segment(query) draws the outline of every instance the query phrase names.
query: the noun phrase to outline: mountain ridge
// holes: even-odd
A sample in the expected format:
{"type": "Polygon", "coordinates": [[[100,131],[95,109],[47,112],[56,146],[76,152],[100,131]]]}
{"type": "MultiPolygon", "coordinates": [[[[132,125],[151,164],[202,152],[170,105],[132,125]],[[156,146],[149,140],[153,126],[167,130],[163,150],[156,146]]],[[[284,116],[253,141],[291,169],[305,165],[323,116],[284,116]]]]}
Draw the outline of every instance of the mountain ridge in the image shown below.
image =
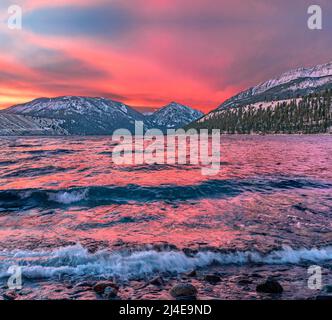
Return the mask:
{"type": "MultiPolygon", "coordinates": [[[[53,122],[52,126],[58,126],[61,119],[60,127],[69,135],[107,135],[111,134],[117,129],[127,129],[131,132],[135,132],[135,121],[143,121],[145,130],[152,128],[157,128],[165,131],[170,128],[179,128],[197,119],[203,115],[202,113],[189,107],[173,102],[163,107],[155,112],[151,115],[145,115],[131,107],[121,102],[99,97],[69,96],[59,96],[61,97],[49,98],[44,97],[35,99],[29,102],[12,106],[0,112],[0,114],[15,115],[23,117],[30,117],[41,120],[38,122],[43,122],[42,119],[48,119],[48,123],[53,122]]],[[[0,127],[3,133],[6,128],[0,127]]],[[[20,117],[16,119],[20,122],[20,117]]],[[[15,123],[11,124],[15,127],[15,123]]]]}
{"type": "Polygon", "coordinates": [[[253,133],[266,134],[281,134],[304,133],[311,134],[332,132],[332,62],[327,63],[308,68],[299,68],[288,71],[277,77],[268,80],[239,93],[224,102],[216,109],[199,119],[186,126],[185,129],[193,128],[196,129],[206,129],[210,130],[217,129],[223,133],[234,134],[249,134],[253,133]]]}
{"type": "Polygon", "coordinates": [[[318,65],[311,67],[302,67],[287,71],[276,77],[260,83],[259,84],[241,92],[222,103],[218,108],[212,111],[221,110],[230,107],[237,107],[265,101],[281,100],[295,98],[300,95],[307,95],[314,92],[332,88],[332,61],[327,63],[318,65]]]}

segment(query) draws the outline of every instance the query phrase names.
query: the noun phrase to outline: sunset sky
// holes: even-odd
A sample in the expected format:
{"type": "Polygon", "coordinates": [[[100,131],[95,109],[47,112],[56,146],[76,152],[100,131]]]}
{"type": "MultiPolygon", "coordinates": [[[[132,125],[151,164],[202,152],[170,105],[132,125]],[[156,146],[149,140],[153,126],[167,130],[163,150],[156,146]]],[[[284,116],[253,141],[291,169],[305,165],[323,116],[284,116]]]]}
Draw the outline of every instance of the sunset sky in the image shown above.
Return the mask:
{"type": "Polygon", "coordinates": [[[277,0],[108,0],[54,0],[50,1],[36,0],[0,0],[0,108],[42,97],[50,97],[66,95],[101,96],[121,101],[133,106],[157,108],[173,101],[189,105],[205,112],[215,108],[227,98],[240,91],[295,67],[315,65],[332,61],[332,0],[277,0]],[[315,2],[323,7],[323,31],[312,31],[307,28],[307,7],[315,2]],[[23,30],[15,31],[7,28],[7,8],[12,4],[20,4],[23,10],[23,30]]]}

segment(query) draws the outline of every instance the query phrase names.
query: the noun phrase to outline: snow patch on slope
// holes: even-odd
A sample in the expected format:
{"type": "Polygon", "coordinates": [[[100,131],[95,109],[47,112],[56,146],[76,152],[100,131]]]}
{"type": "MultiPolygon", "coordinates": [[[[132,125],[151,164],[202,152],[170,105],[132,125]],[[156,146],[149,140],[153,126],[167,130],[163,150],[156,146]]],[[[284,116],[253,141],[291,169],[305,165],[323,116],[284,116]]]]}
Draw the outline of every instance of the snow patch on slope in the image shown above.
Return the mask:
{"type": "Polygon", "coordinates": [[[173,128],[179,128],[194,121],[203,116],[202,112],[195,110],[187,106],[173,102],[168,105],[155,112],[154,114],[150,116],[150,120],[155,124],[160,127],[173,128]]]}
{"type": "Polygon", "coordinates": [[[332,62],[329,63],[309,68],[300,68],[283,73],[281,76],[269,80],[240,93],[221,104],[218,109],[224,109],[230,107],[244,106],[249,104],[263,101],[267,98],[270,100],[280,100],[290,98],[294,98],[298,95],[302,96],[313,92],[316,90],[323,90],[328,87],[332,89],[332,62]]]}

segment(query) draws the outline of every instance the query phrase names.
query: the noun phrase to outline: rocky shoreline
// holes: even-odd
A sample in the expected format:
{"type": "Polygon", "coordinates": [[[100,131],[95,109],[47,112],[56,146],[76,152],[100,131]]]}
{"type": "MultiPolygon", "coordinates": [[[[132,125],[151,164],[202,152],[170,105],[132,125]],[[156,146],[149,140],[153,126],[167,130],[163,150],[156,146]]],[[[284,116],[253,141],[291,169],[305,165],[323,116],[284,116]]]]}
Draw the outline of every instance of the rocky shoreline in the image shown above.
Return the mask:
{"type": "MultiPolygon", "coordinates": [[[[308,263],[294,264],[268,264],[250,262],[246,264],[231,264],[221,265],[216,262],[204,267],[199,267],[183,272],[157,271],[146,275],[120,279],[119,277],[99,277],[87,274],[83,276],[64,274],[58,277],[40,278],[23,278],[23,285],[21,290],[9,290],[5,278],[0,279],[0,300],[197,300],[249,300],[272,299],[276,300],[311,299],[328,300],[332,299],[332,265],[327,261],[322,264],[324,281],[322,290],[310,290],[307,283],[308,279],[308,263]]],[[[105,249],[117,252],[125,251],[129,252],[146,249],[153,250],[157,252],[183,252],[186,257],[195,257],[199,252],[236,253],[237,250],[216,248],[202,242],[195,248],[179,248],[174,245],[165,242],[149,245],[127,243],[119,239],[111,244],[106,242],[87,239],[83,242],[88,254],[95,254],[105,249]]],[[[67,245],[71,245],[75,243],[48,243],[44,241],[41,246],[46,249],[67,245]]],[[[36,247],[36,243],[25,242],[26,249],[36,247]]],[[[266,250],[267,255],[271,250],[266,250]]]]}
{"type": "Polygon", "coordinates": [[[248,268],[230,267],[225,270],[215,267],[204,269],[197,269],[182,275],[159,274],[146,279],[135,279],[121,282],[115,279],[86,279],[81,281],[72,279],[50,280],[38,280],[30,281],[24,278],[22,290],[9,290],[6,284],[2,282],[0,288],[0,300],[262,300],[270,299],[277,300],[292,300],[296,299],[305,300],[332,300],[332,279],[330,275],[322,290],[317,291],[309,290],[305,285],[305,279],[301,279],[301,268],[304,273],[305,268],[298,267],[290,268],[283,266],[266,267],[262,266],[251,267],[250,274],[248,268]]]}

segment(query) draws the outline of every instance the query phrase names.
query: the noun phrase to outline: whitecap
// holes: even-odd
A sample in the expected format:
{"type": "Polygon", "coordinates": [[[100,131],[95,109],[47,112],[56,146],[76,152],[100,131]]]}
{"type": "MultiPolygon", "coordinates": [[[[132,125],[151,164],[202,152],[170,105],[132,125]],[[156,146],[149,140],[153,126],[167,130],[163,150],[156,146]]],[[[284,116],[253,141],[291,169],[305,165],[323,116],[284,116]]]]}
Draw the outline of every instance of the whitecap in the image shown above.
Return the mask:
{"type": "Polygon", "coordinates": [[[87,252],[89,251],[78,244],[50,251],[24,251],[20,250],[0,252],[1,265],[0,270],[0,277],[8,277],[8,267],[14,264],[22,266],[22,274],[27,278],[52,278],[67,275],[74,277],[118,277],[122,279],[129,279],[147,276],[162,272],[181,273],[200,267],[206,267],[212,264],[227,265],[265,264],[270,265],[283,265],[287,264],[296,265],[304,262],[315,263],[326,262],[332,260],[332,247],[304,249],[293,249],[289,247],[274,251],[264,255],[256,251],[246,251],[224,252],[201,251],[189,257],[181,251],[162,251],[148,250],[131,252],[102,250],[94,253],[87,252]]]}

